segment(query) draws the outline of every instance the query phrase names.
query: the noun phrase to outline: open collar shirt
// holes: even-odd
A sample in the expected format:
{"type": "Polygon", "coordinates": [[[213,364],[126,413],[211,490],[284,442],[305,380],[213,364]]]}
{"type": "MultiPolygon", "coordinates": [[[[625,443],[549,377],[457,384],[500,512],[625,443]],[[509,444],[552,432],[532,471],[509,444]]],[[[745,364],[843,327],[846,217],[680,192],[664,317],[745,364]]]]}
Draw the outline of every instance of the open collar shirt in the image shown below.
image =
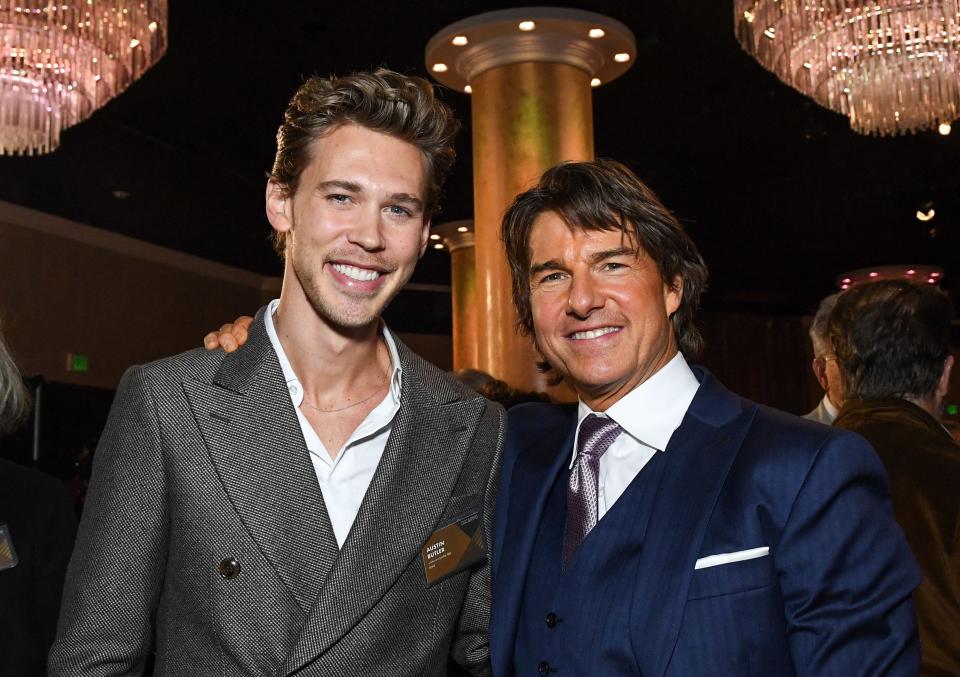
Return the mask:
{"type": "Polygon", "coordinates": [[[361,503],[383,454],[396,415],[400,407],[402,370],[395,341],[390,331],[382,324],[381,334],[388,350],[392,366],[389,390],[383,399],[356,428],[344,445],[332,457],[301,410],[304,396],[303,388],[292,368],[275,329],[273,315],[279,303],[279,298],[271,301],[264,316],[266,330],[279,360],[282,371],[320,487],[338,545],[342,546],[356,518],[361,503]]]}

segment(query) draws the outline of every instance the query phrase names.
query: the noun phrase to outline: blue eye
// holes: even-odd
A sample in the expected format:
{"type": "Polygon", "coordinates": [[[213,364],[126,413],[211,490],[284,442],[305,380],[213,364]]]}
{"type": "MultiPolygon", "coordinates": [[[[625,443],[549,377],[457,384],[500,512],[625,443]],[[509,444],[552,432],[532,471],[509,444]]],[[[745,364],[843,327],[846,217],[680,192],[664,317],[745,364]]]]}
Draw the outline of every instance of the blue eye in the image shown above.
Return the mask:
{"type": "Polygon", "coordinates": [[[412,216],[412,213],[407,209],[398,205],[392,205],[388,207],[388,211],[392,214],[398,216],[412,216]]]}
{"type": "Polygon", "coordinates": [[[350,201],[351,198],[349,196],[342,194],[332,194],[327,196],[327,199],[337,204],[345,204],[350,201]]]}

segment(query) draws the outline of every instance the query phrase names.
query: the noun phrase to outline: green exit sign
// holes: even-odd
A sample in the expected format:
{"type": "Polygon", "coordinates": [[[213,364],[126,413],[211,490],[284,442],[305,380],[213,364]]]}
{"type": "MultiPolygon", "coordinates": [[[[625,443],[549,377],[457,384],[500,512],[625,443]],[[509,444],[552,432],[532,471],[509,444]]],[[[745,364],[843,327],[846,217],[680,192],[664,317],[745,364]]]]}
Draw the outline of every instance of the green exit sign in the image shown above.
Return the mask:
{"type": "Polygon", "coordinates": [[[67,370],[71,372],[87,372],[89,369],[89,360],[88,355],[76,353],[68,353],[67,358],[67,370]]]}
{"type": "Polygon", "coordinates": [[[946,408],[948,415],[953,416],[957,416],[960,411],[960,407],[956,404],[949,404],[946,408]]]}

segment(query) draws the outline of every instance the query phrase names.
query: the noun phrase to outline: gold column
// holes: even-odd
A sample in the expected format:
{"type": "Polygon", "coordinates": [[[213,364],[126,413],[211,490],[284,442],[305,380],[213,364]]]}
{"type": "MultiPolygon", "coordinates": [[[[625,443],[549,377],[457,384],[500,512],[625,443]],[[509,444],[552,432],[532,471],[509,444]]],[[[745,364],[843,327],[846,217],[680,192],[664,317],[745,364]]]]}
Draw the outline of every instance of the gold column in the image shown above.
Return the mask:
{"type": "MultiPolygon", "coordinates": [[[[426,47],[427,66],[441,83],[472,95],[475,236],[475,306],[470,321],[458,317],[458,295],[454,297],[454,328],[455,366],[482,369],[522,390],[550,390],[535,366],[538,357],[529,338],[518,335],[511,293],[511,279],[500,237],[501,216],[517,194],[533,185],[545,170],[562,161],[593,160],[592,88],[626,72],[636,51],[633,35],[624,25],[604,16],[575,9],[533,8],[491,12],[457,22],[438,32],[426,47]],[[457,346],[474,345],[460,349],[464,362],[457,361],[457,346]],[[469,337],[458,335],[462,331],[477,332],[469,337]]],[[[567,400],[571,391],[565,388],[551,390],[552,395],[567,400]]],[[[458,262],[454,259],[454,279],[458,278],[458,262]]]]}
{"type": "Polygon", "coordinates": [[[466,220],[443,223],[432,227],[431,240],[442,240],[442,247],[450,252],[452,273],[451,286],[453,330],[453,366],[455,370],[470,368],[477,369],[480,328],[480,305],[477,301],[474,226],[473,221],[466,220]]]}
{"type": "Polygon", "coordinates": [[[477,76],[472,83],[473,156],[476,240],[475,244],[477,293],[485,322],[479,327],[477,359],[478,367],[522,390],[547,390],[545,379],[534,366],[538,358],[529,338],[520,336],[516,331],[516,317],[511,296],[511,279],[500,238],[501,216],[517,194],[534,184],[546,169],[563,160],[593,160],[592,100],[589,74],[575,67],[561,63],[527,62],[507,65],[489,70],[477,76]]]}

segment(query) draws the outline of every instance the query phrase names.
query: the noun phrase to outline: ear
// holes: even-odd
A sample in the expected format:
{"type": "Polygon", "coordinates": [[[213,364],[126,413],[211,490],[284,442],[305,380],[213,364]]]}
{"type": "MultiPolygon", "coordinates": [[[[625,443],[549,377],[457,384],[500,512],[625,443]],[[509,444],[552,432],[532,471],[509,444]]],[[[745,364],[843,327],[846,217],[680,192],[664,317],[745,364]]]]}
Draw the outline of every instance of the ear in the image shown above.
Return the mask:
{"type": "Polygon", "coordinates": [[[270,178],[266,187],[266,215],[272,227],[279,232],[287,232],[291,230],[293,225],[292,204],[292,196],[288,196],[282,185],[270,178]]]}
{"type": "Polygon", "coordinates": [[[419,258],[422,258],[425,253],[429,240],[431,223],[432,219],[430,218],[426,218],[422,227],[420,248],[419,253],[419,258]]]}
{"type": "Polygon", "coordinates": [[[668,317],[671,317],[678,309],[682,300],[683,290],[683,276],[678,273],[673,280],[672,285],[664,284],[664,301],[668,317]]]}
{"type": "Polygon", "coordinates": [[[937,388],[936,393],[939,398],[945,397],[949,389],[949,384],[952,367],[955,361],[953,355],[949,355],[945,358],[943,370],[937,388]]]}
{"type": "Polygon", "coordinates": [[[815,357],[812,361],[811,366],[817,380],[823,390],[826,391],[829,389],[829,385],[826,373],[826,360],[822,357],[815,357]]]}

